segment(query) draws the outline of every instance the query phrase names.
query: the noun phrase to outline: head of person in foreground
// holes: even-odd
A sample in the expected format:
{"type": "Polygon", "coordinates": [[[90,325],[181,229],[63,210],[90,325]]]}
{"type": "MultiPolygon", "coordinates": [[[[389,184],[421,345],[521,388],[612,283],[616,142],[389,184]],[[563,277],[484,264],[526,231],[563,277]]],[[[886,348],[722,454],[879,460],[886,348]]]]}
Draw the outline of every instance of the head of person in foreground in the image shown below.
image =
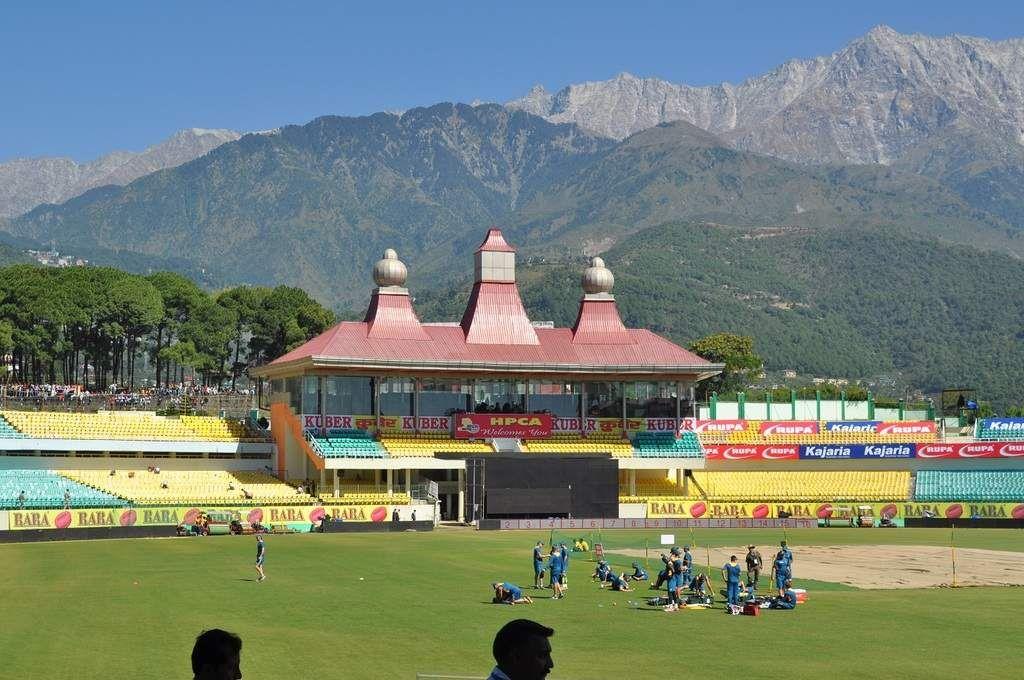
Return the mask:
{"type": "Polygon", "coordinates": [[[241,638],[232,633],[219,629],[211,629],[202,632],[196,639],[191,657],[192,668],[195,680],[240,680],[242,676],[240,669],[240,654],[242,643],[241,638]]]}
{"type": "Polygon", "coordinates": [[[525,619],[517,619],[507,623],[496,634],[492,648],[493,655],[499,669],[511,680],[542,680],[553,668],[549,638],[554,634],[554,630],[533,621],[525,619]]]}

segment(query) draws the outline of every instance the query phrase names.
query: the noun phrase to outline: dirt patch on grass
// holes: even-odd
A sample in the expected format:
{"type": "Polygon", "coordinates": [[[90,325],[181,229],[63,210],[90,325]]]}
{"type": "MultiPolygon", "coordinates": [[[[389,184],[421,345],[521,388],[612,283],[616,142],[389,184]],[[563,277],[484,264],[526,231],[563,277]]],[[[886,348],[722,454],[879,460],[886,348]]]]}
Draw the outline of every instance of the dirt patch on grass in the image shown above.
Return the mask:
{"type": "MultiPolygon", "coordinates": [[[[794,581],[805,579],[843,583],[857,588],[874,589],[949,587],[953,582],[952,558],[950,548],[930,546],[794,546],[794,581]]],[[[962,586],[1024,586],[1024,553],[975,549],[956,549],[956,583],[962,586]]],[[[712,569],[718,569],[735,553],[742,565],[746,547],[710,548],[712,569]]],[[[644,550],[608,550],[609,553],[635,557],[644,555],[644,550]]],[[[695,560],[700,566],[706,563],[705,549],[699,548],[695,553],[695,560]]],[[[762,555],[770,562],[774,555],[774,548],[761,548],[762,555]]],[[[762,590],[770,575],[770,566],[761,575],[762,590]]]]}

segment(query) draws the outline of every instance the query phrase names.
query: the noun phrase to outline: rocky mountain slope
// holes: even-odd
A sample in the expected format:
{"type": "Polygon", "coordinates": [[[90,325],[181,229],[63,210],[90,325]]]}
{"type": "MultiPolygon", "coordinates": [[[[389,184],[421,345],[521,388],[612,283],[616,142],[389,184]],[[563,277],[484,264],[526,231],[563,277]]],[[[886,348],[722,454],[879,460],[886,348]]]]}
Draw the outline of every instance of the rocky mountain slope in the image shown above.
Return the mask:
{"type": "Polygon", "coordinates": [[[167,139],[140,152],[116,151],[89,162],[79,163],[69,158],[42,158],[16,159],[0,164],[0,218],[20,215],[43,203],[62,203],[100,185],[123,185],[143,176],[159,170],[177,166],[201,156],[224,143],[238,139],[240,134],[231,130],[191,128],[179,131],[167,139]]]}
{"type": "Polygon", "coordinates": [[[681,120],[717,134],[735,147],[802,163],[893,163],[930,138],[953,125],[1008,144],[1024,145],[1024,39],[996,41],[964,36],[933,37],[901,34],[886,26],[880,26],[831,55],[808,60],[791,60],[770,72],[741,83],[695,87],[623,74],[612,80],[571,85],[551,95],[541,87],[506,105],[542,116],[554,122],[571,122],[617,140],[660,123],[681,120]]]}

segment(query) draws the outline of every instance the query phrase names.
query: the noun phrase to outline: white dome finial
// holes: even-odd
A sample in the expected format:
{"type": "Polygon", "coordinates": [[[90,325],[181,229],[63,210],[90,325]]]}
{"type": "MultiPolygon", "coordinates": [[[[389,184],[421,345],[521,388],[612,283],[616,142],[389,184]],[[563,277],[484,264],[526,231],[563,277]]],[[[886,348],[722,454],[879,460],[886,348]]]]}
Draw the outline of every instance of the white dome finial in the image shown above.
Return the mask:
{"type": "Polygon", "coordinates": [[[382,259],[375,264],[373,271],[374,282],[380,287],[389,287],[394,286],[401,287],[405,285],[407,278],[407,269],[403,262],[399,260],[396,251],[393,249],[389,248],[384,251],[382,259]]]}
{"type": "Polygon", "coordinates": [[[611,271],[605,267],[603,259],[599,257],[593,257],[589,267],[585,269],[581,278],[581,284],[585,293],[589,295],[600,294],[610,294],[614,284],[614,277],[611,271]]]}

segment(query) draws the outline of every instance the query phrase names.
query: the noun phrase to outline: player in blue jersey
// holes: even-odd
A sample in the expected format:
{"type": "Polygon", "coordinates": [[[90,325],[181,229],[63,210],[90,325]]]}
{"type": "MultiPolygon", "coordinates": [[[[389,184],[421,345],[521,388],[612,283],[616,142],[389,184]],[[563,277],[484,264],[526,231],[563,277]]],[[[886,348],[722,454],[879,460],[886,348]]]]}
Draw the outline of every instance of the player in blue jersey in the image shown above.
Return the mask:
{"type": "Polygon", "coordinates": [[[262,535],[257,534],[257,540],[256,569],[258,576],[257,582],[265,580],[264,566],[266,549],[264,540],[262,535]]]}
{"type": "Polygon", "coordinates": [[[496,604],[501,603],[512,605],[519,604],[533,604],[533,600],[528,596],[523,594],[521,588],[513,584],[506,582],[496,582],[491,584],[495,594],[492,602],[496,604]]]}
{"type": "Polygon", "coordinates": [[[731,605],[739,605],[740,577],[741,569],[736,556],[732,555],[729,563],[724,565],[722,571],[723,579],[727,587],[727,603],[731,605]]]}
{"type": "Polygon", "coordinates": [[[550,586],[554,593],[553,599],[561,599],[564,595],[561,581],[563,573],[563,567],[558,548],[552,545],[548,559],[550,586]]]}
{"type": "Polygon", "coordinates": [[[533,550],[534,588],[539,589],[543,587],[543,578],[545,573],[544,564],[544,556],[542,551],[543,541],[538,541],[533,550]]]}
{"type": "Polygon", "coordinates": [[[638,562],[634,561],[632,564],[633,569],[633,573],[629,575],[629,579],[635,581],[647,581],[649,578],[648,573],[642,568],[638,562]]]}
{"type": "Polygon", "coordinates": [[[569,563],[569,552],[566,547],[565,543],[561,543],[559,553],[562,569],[561,583],[564,591],[567,589],[567,574],[569,563]]]}
{"type": "Polygon", "coordinates": [[[790,562],[781,550],[777,555],[773,563],[772,570],[772,575],[775,585],[779,597],[783,597],[787,582],[791,580],[791,569],[790,562]]]}
{"type": "Polygon", "coordinates": [[[628,583],[627,574],[624,572],[620,574],[616,574],[612,571],[609,581],[611,585],[611,590],[619,592],[629,592],[631,589],[628,583]]]}

